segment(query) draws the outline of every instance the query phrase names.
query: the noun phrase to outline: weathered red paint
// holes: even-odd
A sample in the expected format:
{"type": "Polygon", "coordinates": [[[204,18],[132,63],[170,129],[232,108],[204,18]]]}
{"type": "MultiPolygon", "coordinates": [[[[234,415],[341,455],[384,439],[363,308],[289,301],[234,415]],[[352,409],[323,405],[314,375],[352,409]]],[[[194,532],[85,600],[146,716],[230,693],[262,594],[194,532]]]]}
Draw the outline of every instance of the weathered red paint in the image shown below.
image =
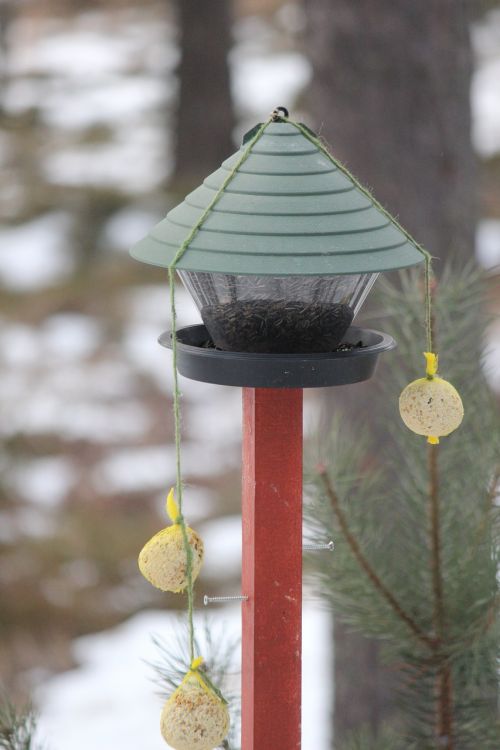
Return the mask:
{"type": "Polygon", "coordinates": [[[242,593],[249,598],[242,606],[243,628],[242,659],[242,750],[297,750],[301,744],[301,626],[302,602],[302,389],[261,389],[243,388],[243,556],[242,593]]]}

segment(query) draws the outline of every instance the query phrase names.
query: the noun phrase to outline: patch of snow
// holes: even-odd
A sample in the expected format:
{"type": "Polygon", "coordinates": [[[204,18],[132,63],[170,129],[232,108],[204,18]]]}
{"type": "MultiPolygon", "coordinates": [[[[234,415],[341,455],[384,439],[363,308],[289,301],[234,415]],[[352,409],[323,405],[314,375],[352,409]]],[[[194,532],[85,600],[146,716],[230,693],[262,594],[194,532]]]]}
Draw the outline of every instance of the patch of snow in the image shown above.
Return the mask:
{"type": "MultiPolygon", "coordinates": [[[[175,475],[175,445],[160,445],[116,450],[112,452],[97,465],[94,474],[94,480],[97,490],[108,493],[132,492],[173,486],[175,475]]],[[[216,477],[234,465],[235,458],[229,451],[223,455],[216,444],[193,442],[184,442],[182,449],[182,460],[183,472],[186,478],[205,477],[216,477]]]]}
{"type": "Polygon", "coordinates": [[[136,125],[125,122],[115,134],[111,142],[103,144],[84,144],[71,148],[61,149],[45,156],[42,166],[46,180],[50,183],[62,185],[96,185],[112,187],[133,195],[158,188],[168,175],[167,134],[161,129],[145,123],[136,125]]]}
{"type": "MultiPolygon", "coordinates": [[[[218,511],[218,503],[216,493],[203,486],[198,487],[187,483],[184,488],[184,515],[188,524],[193,524],[206,519],[207,517],[212,516],[218,511]]],[[[159,494],[155,504],[159,515],[165,517],[165,508],[167,491],[165,490],[159,494]]]]}
{"type": "MultiPolygon", "coordinates": [[[[126,303],[129,307],[132,319],[136,322],[154,324],[159,327],[158,335],[170,326],[170,299],[167,273],[165,268],[165,284],[154,284],[137,287],[131,291],[127,292],[126,303]]],[[[178,327],[200,323],[200,316],[194,301],[184,287],[177,286],[175,294],[178,327]]]]}
{"type": "Polygon", "coordinates": [[[10,39],[12,52],[9,61],[10,72],[15,75],[28,75],[34,72],[75,81],[91,80],[100,75],[132,72],[142,67],[156,72],[172,69],[178,61],[179,53],[175,38],[175,31],[167,16],[147,15],[147,9],[114,9],[110,12],[81,12],[68,20],[64,18],[19,16],[10,26],[10,39]]]}
{"type": "Polygon", "coordinates": [[[102,332],[98,322],[87,315],[72,313],[67,313],[50,316],[44,323],[40,332],[44,354],[59,360],[82,359],[95,352],[102,341],[102,332]]]}
{"type": "Polygon", "coordinates": [[[218,387],[215,392],[216,397],[212,399],[206,399],[190,404],[186,411],[185,424],[185,433],[199,441],[218,445],[220,450],[240,451],[242,418],[241,388],[225,388],[223,401],[218,387]]]}
{"type": "MultiPolygon", "coordinates": [[[[101,750],[118,747],[122,750],[134,750],[138,747],[159,750],[166,747],[159,731],[159,716],[163,701],[157,696],[158,688],[152,683],[153,671],[147,664],[158,661],[159,655],[151,635],[171,638],[183,633],[178,616],[166,611],[148,611],[135,616],[116,628],[97,634],[77,639],[74,643],[74,657],[82,666],[51,678],[38,687],[35,697],[40,710],[38,735],[41,740],[50,741],[51,750],[101,750]]],[[[330,746],[330,721],[332,698],[330,665],[331,661],[331,630],[329,614],[306,602],[303,614],[303,750],[316,750],[330,746]]],[[[218,638],[233,640],[241,634],[241,611],[239,607],[218,608],[217,622],[209,623],[210,631],[218,638]]],[[[195,622],[202,652],[206,647],[204,640],[204,617],[196,612],[195,622]]],[[[239,669],[239,659],[236,655],[235,670],[239,669]]]]}
{"type": "MultiPolygon", "coordinates": [[[[56,86],[41,99],[39,105],[42,109],[42,118],[49,126],[77,130],[87,128],[96,124],[103,124],[120,129],[124,121],[139,128],[144,117],[151,116],[151,112],[166,106],[167,100],[174,96],[175,88],[174,83],[162,79],[141,75],[126,77],[114,77],[88,82],[86,86],[79,85],[76,89],[71,83],[66,87],[56,86]]],[[[19,106],[19,92],[15,92],[16,96],[12,96],[11,110],[19,106]]],[[[6,99],[8,107],[10,97],[6,99]]],[[[29,87],[24,98],[29,94],[29,87]]]]}
{"type": "Polygon", "coordinates": [[[130,401],[111,404],[94,404],[83,402],[73,406],[71,417],[64,420],[60,427],[60,432],[64,437],[72,439],[84,439],[97,443],[132,442],[142,438],[151,426],[152,416],[141,402],[134,402],[130,401]]]}
{"type": "MultiPolygon", "coordinates": [[[[163,703],[153,682],[153,671],[147,664],[158,659],[158,652],[151,638],[152,634],[175,633],[180,626],[176,614],[165,612],[148,612],[136,616],[117,628],[99,634],[78,639],[74,645],[74,657],[83,665],[79,668],[55,677],[39,688],[37,698],[41,713],[38,732],[41,738],[50,738],[51,750],[87,750],[90,746],[97,750],[116,747],[125,750],[146,747],[150,750],[161,750],[166,747],[159,731],[159,716],[163,703]]],[[[237,628],[237,616],[231,619],[232,630],[237,628]]],[[[197,616],[197,625],[201,626],[201,618],[197,616]]]]}
{"type": "Polygon", "coordinates": [[[5,365],[12,368],[24,368],[36,365],[40,360],[42,351],[40,338],[34,328],[25,325],[3,321],[0,333],[0,357],[5,365]]]}
{"type": "Polygon", "coordinates": [[[116,450],[98,464],[94,473],[94,482],[99,491],[108,493],[123,492],[145,491],[172,484],[174,475],[175,459],[173,446],[147,446],[145,447],[116,450]]]}
{"type": "Polygon", "coordinates": [[[90,29],[84,29],[64,24],[57,30],[53,28],[52,33],[37,34],[33,24],[31,29],[26,25],[14,27],[13,31],[18,37],[15,44],[10,64],[12,72],[18,75],[36,72],[54,76],[63,76],[79,80],[92,78],[97,73],[116,73],[126,70],[137,62],[136,58],[137,50],[134,40],[127,39],[123,34],[117,33],[113,35],[90,29]],[[27,37],[29,33],[31,37],[28,43],[27,37]]]}
{"type": "Polygon", "coordinates": [[[494,58],[498,58],[500,54],[500,9],[496,8],[482,16],[480,21],[473,24],[471,37],[473,45],[474,52],[480,64],[494,58]]]}
{"type": "Polygon", "coordinates": [[[45,429],[41,429],[43,422],[38,424],[38,432],[46,431],[51,423],[52,429],[66,439],[81,440],[86,440],[97,443],[112,443],[116,441],[133,441],[141,438],[151,424],[151,417],[143,405],[139,403],[93,404],[87,401],[71,404],[71,411],[57,416],[54,410],[60,407],[56,404],[51,418],[45,420],[45,429]]]}
{"type": "Polygon", "coordinates": [[[25,325],[5,321],[0,332],[0,356],[6,366],[14,368],[39,368],[41,362],[49,362],[52,366],[57,362],[58,367],[70,360],[80,360],[94,353],[102,340],[102,332],[98,322],[89,316],[75,313],[66,313],[49,316],[38,329],[25,325]]]}
{"type": "MultiPolygon", "coordinates": [[[[150,211],[134,207],[127,207],[113,214],[106,224],[102,235],[101,242],[104,247],[108,247],[125,252],[128,252],[131,246],[146,236],[151,228],[160,221],[162,217],[150,211]]],[[[164,303],[164,289],[162,289],[163,299],[164,303]]]]}
{"type": "Polygon", "coordinates": [[[151,378],[161,392],[171,394],[173,385],[172,367],[169,354],[158,345],[157,338],[169,323],[156,325],[150,323],[138,321],[132,321],[125,329],[122,340],[121,348],[132,368],[138,372],[151,378]]]}
{"type": "Polygon", "coordinates": [[[302,750],[323,750],[332,746],[333,675],[330,666],[333,661],[332,655],[333,651],[331,615],[316,603],[304,601],[303,608],[302,708],[302,750]]]}
{"type": "Polygon", "coordinates": [[[157,336],[169,325],[170,311],[167,275],[165,271],[165,284],[153,284],[138,286],[131,290],[126,292],[125,303],[130,314],[130,318],[136,323],[153,325],[158,326],[158,331],[157,336]]]}
{"type": "Polygon", "coordinates": [[[500,69],[500,53],[496,60],[487,63],[477,69],[473,76],[471,92],[471,99],[473,119],[473,141],[476,151],[483,157],[490,157],[500,150],[500,98],[499,91],[500,69]]]}
{"type": "Polygon", "coordinates": [[[500,268],[500,220],[494,219],[483,219],[478,225],[476,235],[476,256],[481,266],[487,269],[500,268]]]}
{"type": "Polygon", "coordinates": [[[241,574],[242,538],[242,521],[240,515],[217,518],[204,524],[197,529],[203,539],[205,551],[202,576],[220,579],[227,578],[231,579],[241,574]]]}
{"type": "Polygon", "coordinates": [[[318,432],[318,426],[321,422],[321,418],[324,411],[324,397],[322,393],[322,389],[307,389],[304,391],[303,414],[303,433],[305,440],[314,439],[318,432]]]}
{"type": "MultiPolygon", "coordinates": [[[[127,297],[131,306],[131,322],[125,327],[122,340],[122,349],[135,369],[151,378],[156,384],[160,391],[171,393],[173,384],[171,353],[159,345],[157,340],[161,333],[170,328],[170,305],[168,284],[163,285],[152,285],[127,293],[127,297]]],[[[178,328],[188,325],[200,323],[200,317],[193,300],[180,287],[176,294],[176,305],[178,320],[178,328]]],[[[181,378],[182,390],[190,399],[199,399],[205,396],[205,385],[185,378],[181,378]]]]}
{"type": "Polygon", "coordinates": [[[472,25],[472,42],[476,60],[476,64],[471,87],[471,98],[473,121],[473,142],[478,153],[487,158],[500,150],[500,97],[498,91],[498,84],[500,72],[500,9],[496,8],[483,15],[480,20],[472,25]]]}
{"type": "Polygon", "coordinates": [[[108,358],[84,365],[80,363],[66,363],[62,369],[56,362],[48,375],[47,387],[56,391],[67,399],[94,400],[113,400],[124,399],[129,400],[136,390],[136,375],[126,362],[111,354],[108,358]]]}
{"type": "Polygon", "coordinates": [[[263,113],[267,113],[273,110],[277,102],[294,102],[300,91],[308,85],[312,76],[311,66],[306,57],[301,54],[292,52],[280,54],[270,53],[265,56],[249,56],[237,48],[231,53],[233,77],[232,91],[235,102],[241,110],[246,112],[250,109],[262,120],[263,113]]]}
{"type": "Polygon", "coordinates": [[[26,500],[47,507],[54,507],[60,504],[67,496],[76,479],[75,469],[71,461],[65,457],[55,456],[23,462],[22,468],[15,469],[11,475],[11,479],[20,495],[26,500]]]}
{"type": "Polygon", "coordinates": [[[135,441],[142,438],[151,426],[153,416],[142,402],[133,399],[136,381],[130,369],[117,362],[101,362],[86,366],[62,365],[57,361],[46,371],[35,373],[26,369],[5,371],[0,381],[0,399],[2,407],[2,419],[0,425],[0,433],[7,435],[19,433],[32,434],[55,433],[66,439],[87,440],[97,443],[110,443],[118,441],[135,441]]]}
{"type": "Polygon", "coordinates": [[[487,342],[483,352],[482,361],[483,370],[486,378],[490,386],[495,392],[500,393],[500,325],[496,325],[491,327],[487,334],[487,342]]]}
{"type": "Polygon", "coordinates": [[[237,20],[233,25],[233,35],[236,41],[236,44],[231,52],[230,61],[233,62],[235,53],[244,57],[256,57],[270,53],[276,38],[276,34],[274,30],[267,20],[259,15],[249,15],[237,20]]]}
{"type": "Polygon", "coordinates": [[[0,229],[0,244],[2,248],[0,255],[0,284],[19,291],[24,291],[42,288],[66,278],[75,269],[75,257],[68,239],[71,223],[69,215],[62,212],[53,212],[39,217],[24,224],[0,229]]]}

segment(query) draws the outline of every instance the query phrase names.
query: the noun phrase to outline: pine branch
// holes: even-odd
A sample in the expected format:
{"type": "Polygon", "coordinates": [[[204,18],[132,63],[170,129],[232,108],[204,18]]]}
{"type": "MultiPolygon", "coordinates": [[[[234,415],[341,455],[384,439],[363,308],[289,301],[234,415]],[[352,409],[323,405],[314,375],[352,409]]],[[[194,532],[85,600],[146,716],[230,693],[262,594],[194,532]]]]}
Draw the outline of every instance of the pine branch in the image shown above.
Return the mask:
{"type": "MultiPolygon", "coordinates": [[[[446,640],[445,633],[446,628],[441,557],[440,512],[438,462],[439,446],[429,444],[428,451],[430,528],[431,548],[431,567],[433,590],[433,619],[436,636],[436,648],[440,650],[446,640]]],[[[453,694],[451,669],[446,657],[440,654],[438,672],[436,679],[437,703],[437,738],[439,745],[447,750],[454,750],[453,731],[453,694]]]]}
{"type": "MultiPolygon", "coordinates": [[[[500,638],[500,597],[497,573],[500,556],[500,516],[499,487],[500,423],[498,409],[480,367],[483,332],[489,319],[484,308],[485,288],[480,273],[470,268],[443,273],[435,302],[443,376],[457,387],[464,401],[465,415],[461,429],[443,441],[434,454],[400,422],[396,403],[400,391],[422,368],[421,283],[416,273],[402,273],[399,287],[382,278],[379,288],[383,295],[383,322],[372,321],[373,327],[386,329],[399,343],[399,357],[380,362],[378,382],[379,399],[369,390],[366,419],[351,430],[352,414],[346,419],[338,402],[337,418],[327,440],[321,439],[310,465],[322,462],[330,474],[313,473],[321,491],[312,497],[308,512],[314,529],[342,535],[333,559],[318,557],[309,562],[316,567],[321,592],[338,617],[363,635],[382,639],[382,653],[399,679],[393,694],[400,707],[398,745],[406,750],[499,750],[500,724],[496,707],[499,688],[497,661],[500,638]],[[331,493],[324,484],[329,477],[331,493]]],[[[351,746],[372,748],[369,737],[351,746]]]]}
{"type": "Polygon", "coordinates": [[[36,717],[33,709],[29,706],[19,711],[10,700],[2,696],[0,704],[0,750],[41,750],[40,746],[35,746],[34,741],[34,736],[36,728],[36,717]]]}
{"type": "Polygon", "coordinates": [[[431,569],[433,593],[433,620],[437,644],[442,644],[445,626],[443,588],[441,566],[440,514],[439,499],[438,454],[439,446],[429,445],[428,450],[429,482],[429,504],[430,526],[431,556],[431,569]]]}
{"type": "Polygon", "coordinates": [[[491,529],[491,519],[492,513],[496,508],[496,502],[500,489],[500,463],[495,468],[495,469],[487,490],[486,503],[485,511],[482,519],[478,527],[469,551],[468,558],[473,558],[486,535],[491,529]]]}
{"type": "MultiPolygon", "coordinates": [[[[224,699],[228,702],[232,719],[229,738],[222,743],[223,750],[236,750],[236,740],[240,723],[241,705],[239,690],[235,689],[233,683],[233,671],[234,653],[238,650],[240,639],[235,637],[228,638],[224,626],[216,628],[208,618],[204,621],[203,643],[195,639],[195,653],[204,656],[205,677],[223,690],[224,699]]],[[[180,621],[174,633],[167,639],[153,635],[152,640],[157,649],[159,658],[150,664],[155,674],[155,682],[159,685],[162,698],[167,699],[178,686],[189,669],[191,661],[189,652],[186,647],[185,624],[180,621]]]]}
{"type": "Polygon", "coordinates": [[[362,552],[359,543],[349,528],[338,498],[325,467],[319,467],[318,472],[331,505],[339,524],[341,530],[355,558],[370,580],[375,588],[386,601],[400,620],[404,622],[418,640],[430,648],[435,649],[435,640],[428,637],[425,633],[403,608],[372,567],[362,552]]]}

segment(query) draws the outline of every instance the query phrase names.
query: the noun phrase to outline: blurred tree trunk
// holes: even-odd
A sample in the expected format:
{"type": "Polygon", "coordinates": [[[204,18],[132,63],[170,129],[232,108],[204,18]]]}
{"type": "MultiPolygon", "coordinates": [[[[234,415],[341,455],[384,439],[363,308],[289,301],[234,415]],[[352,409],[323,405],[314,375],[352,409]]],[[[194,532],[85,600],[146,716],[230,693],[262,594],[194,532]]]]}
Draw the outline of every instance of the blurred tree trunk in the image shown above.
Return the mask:
{"type": "Polygon", "coordinates": [[[234,123],[228,63],[228,55],[231,45],[231,0],[218,0],[214,2],[201,2],[197,0],[176,0],[180,31],[181,60],[179,70],[180,91],[176,131],[176,157],[173,181],[179,185],[193,185],[217,168],[223,160],[229,156],[234,149],[232,134],[234,123]]]}
{"type": "Polygon", "coordinates": [[[453,255],[464,258],[473,256],[475,208],[475,164],[471,145],[469,96],[472,60],[468,23],[474,4],[466,0],[432,0],[422,3],[407,0],[305,0],[309,21],[310,42],[308,46],[314,70],[314,79],[310,89],[310,104],[317,126],[340,158],[431,253],[441,258],[453,255]]]}
{"type": "MultiPolygon", "coordinates": [[[[304,0],[308,19],[308,48],[314,75],[307,99],[317,129],[344,163],[432,254],[442,259],[453,256],[465,259],[473,256],[476,193],[474,156],[471,148],[469,92],[472,62],[469,34],[469,11],[475,5],[467,0],[430,0],[425,3],[401,0],[304,0]]],[[[377,644],[352,634],[335,623],[335,739],[339,743],[350,730],[366,723],[375,730],[395,711],[391,695],[396,676],[380,666],[377,644]]],[[[367,384],[363,393],[349,389],[330,389],[325,399],[324,414],[344,405],[354,415],[364,409],[373,409],[375,384],[367,384]]],[[[441,264],[435,263],[437,273],[441,264]]]]}
{"type": "Polygon", "coordinates": [[[15,9],[13,0],[0,0],[0,111],[4,110],[5,102],[5,98],[8,81],[9,72],[8,68],[9,58],[9,41],[8,37],[11,24],[15,16],[15,9]]]}

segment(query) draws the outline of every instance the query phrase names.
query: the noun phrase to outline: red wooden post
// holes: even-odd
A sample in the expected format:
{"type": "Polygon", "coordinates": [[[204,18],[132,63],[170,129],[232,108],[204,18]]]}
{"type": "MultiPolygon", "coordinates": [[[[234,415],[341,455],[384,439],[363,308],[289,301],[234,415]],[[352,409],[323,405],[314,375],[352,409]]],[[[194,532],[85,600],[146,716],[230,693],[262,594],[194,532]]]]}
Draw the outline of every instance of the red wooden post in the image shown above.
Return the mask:
{"type": "Polygon", "coordinates": [[[297,750],[301,744],[301,638],[302,590],[302,389],[243,388],[243,550],[242,593],[249,598],[242,606],[243,627],[242,660],[242,750],[297,750]]]}

